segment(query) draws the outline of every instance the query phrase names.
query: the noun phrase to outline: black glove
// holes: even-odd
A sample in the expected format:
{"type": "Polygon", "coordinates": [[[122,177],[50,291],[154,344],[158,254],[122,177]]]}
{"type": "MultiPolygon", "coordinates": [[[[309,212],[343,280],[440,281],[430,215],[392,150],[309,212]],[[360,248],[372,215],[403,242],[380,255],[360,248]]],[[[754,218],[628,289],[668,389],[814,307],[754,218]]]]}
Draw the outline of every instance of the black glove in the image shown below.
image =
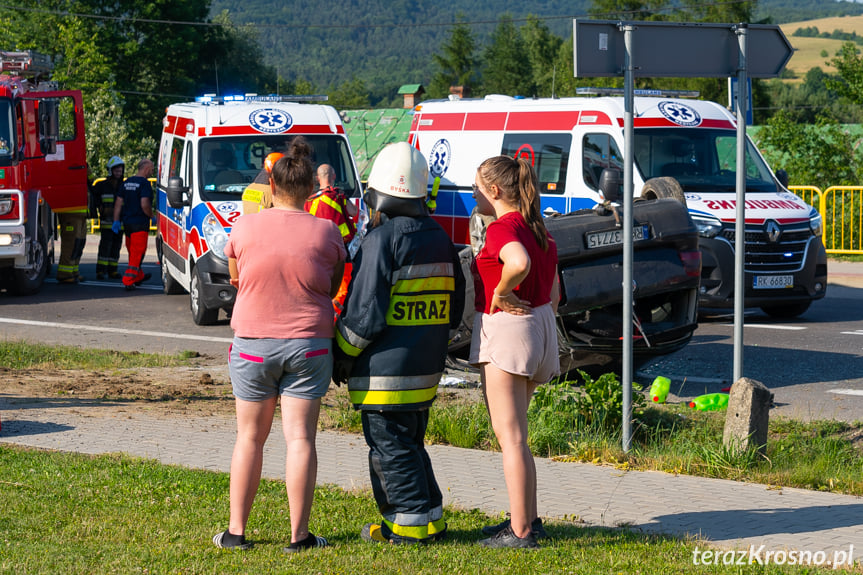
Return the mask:
{"type": "Polygon", "coordinates": [[[346,356],[341,357],[337,357],[334,361],[332,380],[339,386],[343,383],[347,383],[353,369],[355,359],[346,356]]]}

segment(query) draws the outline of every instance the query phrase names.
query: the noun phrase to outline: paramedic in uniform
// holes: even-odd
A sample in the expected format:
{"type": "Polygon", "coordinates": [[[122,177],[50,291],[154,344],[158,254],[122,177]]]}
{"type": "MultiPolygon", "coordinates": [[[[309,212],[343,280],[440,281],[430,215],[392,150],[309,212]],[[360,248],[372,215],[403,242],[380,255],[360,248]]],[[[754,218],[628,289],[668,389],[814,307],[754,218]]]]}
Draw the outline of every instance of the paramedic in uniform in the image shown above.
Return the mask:
{"type": "Polygon", "coordinates": [[[243,215],[255,213],[273,206],[270,176],[273,165],[285,154],[278,152],[272,152],[266,156],[262,168],[256,176],[253,182],[245,189],[242,197],[243,215]]]}
{"type": "Polygon", "coordinates": [[[145,274],[141,269],[147,246],[150,222],[152,215],[152,189],[148,179],[153,173],[154,164],[151,160],[144,158],[138,162],[136,175],[128,178],[122,185],[115,201],[113,229],[114,233],[120,233],[121,225],[126,237],[126,246],[129,253],[128,267],[123,276],[122,281],[127,290],[131,290],[150,277],[149,273],[145,274]]]}
{"type": "MultiPolygon", "coordinates": [[[[351,202],[347,200],[339,188],[335,186],[335,170],[330,164],[321,164],[316,171],[320,189],[305,202],[305,210],[314,216],[334,222],[338,228],[346,248],[354,238],[357,230],[353,219],[358,213],[357,207],[351,202]]],[[[343,307],[351,275],[352,266],[349,262],[345,267],[344,276],[337,294],[333,300],[334,309],[336,314],[340,313],[343,307]]]]}
{"type": "Polygon", "coordinates": [[[389,145],[381,151],[371,171],[364,201],[374,213],[370,228],[354,259],[352,278],[343,311],[336,323],[334,381],[347,382],[350,401],[360,411],[364,435],[369,448],[369,464],[372,488],[382,519],[364,526],[360,535],[366,541],[400,543],[423,542],[443,538],[447,526],[442,517],[442,497],[423,443],[430,410],[445,364],[449,331],[461,322],[465,283],[457,251],[446,233],[429,215],[425,202],[428,179],[428,164],[422,154],[405,142],[389,145]]]}
{"type": "Polygon", "coordinates": [[[114,202],[120,186],[124,179],[125,165],[124,161],[118,156],[112,156],[107,164],[108,177],[94,185],[92,189],[92,203],[94,212],[93,216],[100,219],[100,240],[98,250],[96,273],[97,280],[107,277],[115,279],[121,277],[117,270],[122,241],[122,235],[113,231],[114,211],[114,202]]]}

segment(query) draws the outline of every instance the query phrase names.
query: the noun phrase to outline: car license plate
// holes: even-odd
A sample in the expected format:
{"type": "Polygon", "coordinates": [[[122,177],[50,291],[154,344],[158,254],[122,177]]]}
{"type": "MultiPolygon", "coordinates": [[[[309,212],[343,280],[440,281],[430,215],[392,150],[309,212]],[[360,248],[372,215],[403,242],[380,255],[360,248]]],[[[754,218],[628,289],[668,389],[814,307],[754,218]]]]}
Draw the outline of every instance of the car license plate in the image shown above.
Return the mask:
{"type": "Polygon", "coordinates": [[[758,275],[753,277],[753,289],[777,289],[794,288],[793,275],[782,275],[768,276],[758,275]]]}
{"type": "MultiPolygon", "coordinates": [[[[591,249],[622,244],[623,242],[623,233],[621,229],[606,231],[587,234],[587,248],[591,249]]],[[[639,241],[649,239],[649,226],[647,225],[633,227],[633,241],[639,241]]]]}

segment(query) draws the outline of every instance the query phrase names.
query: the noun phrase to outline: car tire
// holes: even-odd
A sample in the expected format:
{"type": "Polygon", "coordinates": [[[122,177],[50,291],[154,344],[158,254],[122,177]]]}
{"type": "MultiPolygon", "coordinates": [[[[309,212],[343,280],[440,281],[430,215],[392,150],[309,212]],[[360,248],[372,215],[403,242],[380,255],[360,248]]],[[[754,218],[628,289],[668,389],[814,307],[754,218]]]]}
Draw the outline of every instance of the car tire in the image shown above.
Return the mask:
{"type": "Polygon", "coordinates": [[[649,179],[644,185],[641,192],[641,197],[647,199],[673,198],[686,206],[686,201],[684,192],[680,184],[676,179],[669,177],[659,177],[649,179]]]}
{"type": "Polygon", "coordinates": [[[46,236],[41,227],[38,231],[36,242],[32,244],[32,259],[36,264],[33,269],[25,270],[14,270],[14,275],[12,283],[11,290],[15,295],[23,296],[36,294],[40,290],[47,275],[50,265],[48,254],[46,236]]]}
{"type": "Polygon", "coordinates": [[[195,324],[200,325],[212,325],[217,322],[219,309],[213,309],[207,308],[203,300],[202,288],[202,281],[197,267],[193,269],[192,274],[189,293],[190,293],[190,308],[195,324]]]}
{"type": "Polygon", "coordinates": [[[181,284],[172,276],[166,263],[162,260],[160,263],[161,275],[163,286],[163,292],[167,295],[174,295],[181,294],[185,291],[181,284]]]}

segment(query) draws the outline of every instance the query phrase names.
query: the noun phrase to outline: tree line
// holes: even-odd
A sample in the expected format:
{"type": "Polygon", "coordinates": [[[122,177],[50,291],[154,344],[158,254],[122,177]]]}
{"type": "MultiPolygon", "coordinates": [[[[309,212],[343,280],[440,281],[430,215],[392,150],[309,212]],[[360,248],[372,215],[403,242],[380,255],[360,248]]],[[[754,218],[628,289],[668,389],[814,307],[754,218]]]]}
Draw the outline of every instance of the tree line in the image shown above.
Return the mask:
{"type": "MultiPolygon", "coordinates": [[[[420,51],[411,43],[394,52],[387,41],[380,44],[379,75],[355,75],[341,82],[318,80],[300,72],[330,61],[326,57],[268,64],[268,42],[278,35],[264,25],[236,24],[233,19],[249,22],[246,12],[222,10],[214,15],[210,0],[41,0],[10,0],[0,8],[0,50],[36,50],[51,57],[55,65],[53,79],[68,89],[82,89],[85,101],[88,161],[91,177],[103,176],[105,161],[117,153],[131,163],[140,156],[154,157],[166,105],[205,93],[328,94],[336,109],[401,106],[396,93],[399,84],[384,78],[394,68],[406,65],[428,70],[427,76],[404,75],[400,83],[424,83],[428,97],[445,97],[453,86],[462,86],[473,96],[499,93],[529,97],[572,96],[584,85],[622,87],[622,78],[574,79],[571,20],[531,15],[496,14],[493,20],[469,23],[465,12],[447,14],[447,34],[437,45],[424,45],[420,51]]],[[[816,67],[795,85],[777,80],[753,82],[753,104],[756,124],[766,124],[764,139],[774,145],[790,145],[792,140],[773,136],[771,121],[780,132],[790,126],[838,126],[861,121],[859,94],[863,94],[863,65],[854,43],[847,43],[832,59],[839,72],[831,76],[816,67]]],[[[706,22],[753,22],[759,6],[757,1],[704,3],[699,0],[593,0],[573,7],[596,19],[656,20],[706,22]]],[[[349,46],[363,33],[374,30],[396,42],[404,42],[405,34],[427,38],[407,24],[441,16],[436,10],[452,6],[415,0],[363,0],[365,7],[376,6],[381,10],[364,14],[369,28],[327,28],[327,37],[309,41],[312,49],[341,48],[340,59],[360,68],[349,46]]],[[[645,79],[638,79],[639,87],[698,90],[702,98],[727,104],[726,81],[718,79],[645,79]]],[[[323,3],[288,2],[270,7],[272,23],[302,12],[306,18],[316,13],[323,24],[341,19],[323,3]]],[[[555,0],[542,0],[530,6],[547,14],[560,9],[555,0]]],[[[833,174],[846,173],[849,166],[858,174],[854,157],[839,171],[827,170],[833,174]]],[[[801,165],[799,173],[789,170],[793,180],[808,176],[801,165]]],[[[471,10],[481,2],[463,1],[459,5],[471,10]]],[[[840,128],[829,137],[835,141],[842,133],[840,128]]],[[[246,2],[248,11],[261,4],[246,2]]],[[[339,4],[350,7],[361,0],[339,4]]]]}

